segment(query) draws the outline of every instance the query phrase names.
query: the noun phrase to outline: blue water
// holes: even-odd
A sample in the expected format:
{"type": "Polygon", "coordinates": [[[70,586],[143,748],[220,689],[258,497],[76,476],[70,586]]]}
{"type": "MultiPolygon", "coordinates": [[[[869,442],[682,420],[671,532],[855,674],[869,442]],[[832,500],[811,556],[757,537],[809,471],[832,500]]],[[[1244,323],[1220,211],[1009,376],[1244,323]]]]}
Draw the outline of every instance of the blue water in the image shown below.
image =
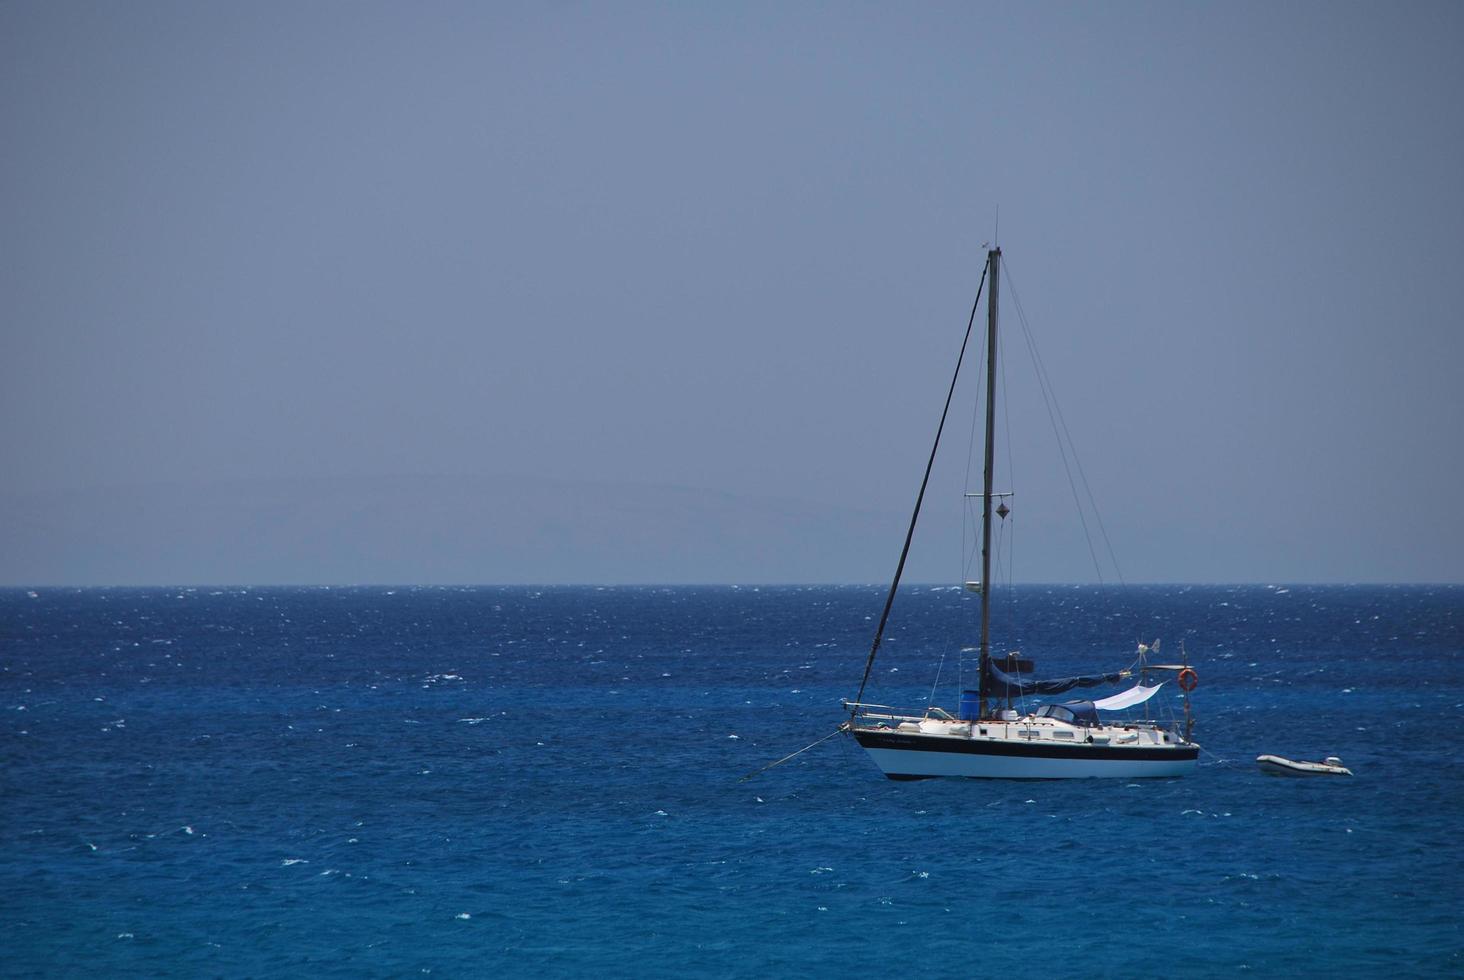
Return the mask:
{"type": "MultiPolygon", "coordinates": [[[[998,635],[1053,674],[1127,665],[1135,639],[1164,636],[1166,660],[1182,640],[1200,675],[1195,736],[1205,748],[1197,775],[1176,781],[890,782],[842,735],[745,783],[739,777],[834,730],[856,685],[883,596],[882,588],[529,588],[3,590],[0,599],[0,972],[8,976],[324,976],[486,975],[836,976],[896,970],[978,972],[1052,969],[1084,975],[1457,975],[1464,966],[1463,773],[1456,746],[1464,699],[1464,587],[1020,588],[998,635]],[[1306,758],[1339,754],[1357,777],[1303,781],[1262,777],[1252,762],[1261,751],[1306,758]]],[[[973,605],[959,590],[903,589],[867,699],[919,707],[943,655],[950,678],[973,605]]]]}

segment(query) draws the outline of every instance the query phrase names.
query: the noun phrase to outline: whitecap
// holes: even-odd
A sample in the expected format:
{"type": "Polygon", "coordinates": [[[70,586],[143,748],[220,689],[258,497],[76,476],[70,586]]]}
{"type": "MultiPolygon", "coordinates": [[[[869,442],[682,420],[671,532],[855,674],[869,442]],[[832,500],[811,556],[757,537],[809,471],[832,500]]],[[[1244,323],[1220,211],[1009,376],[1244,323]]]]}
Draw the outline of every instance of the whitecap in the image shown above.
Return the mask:
{"type": "Polygon", "coordinates": [[[292,859],[284,859],[282,862],[282,866],[290,866],[303,863],[309,863],[307,859],[290,858],[292,859]]]}

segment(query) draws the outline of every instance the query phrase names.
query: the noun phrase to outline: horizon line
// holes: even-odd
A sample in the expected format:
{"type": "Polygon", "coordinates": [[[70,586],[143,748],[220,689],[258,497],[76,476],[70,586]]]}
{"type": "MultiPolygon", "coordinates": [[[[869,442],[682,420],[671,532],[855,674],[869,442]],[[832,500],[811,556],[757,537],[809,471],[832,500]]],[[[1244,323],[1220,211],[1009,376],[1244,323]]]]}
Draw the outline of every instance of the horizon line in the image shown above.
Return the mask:
{"type": "MultiPolygon", "coordinates": [[[[532,582],[296,582],[129,583],[0,583],[0,591],[20,591],[44,589],[96,590],[107,589],[324,589],[425,589],[448,588],[601,589],[632,588],[740,589],[751,588],[888,588],[887,583],[873,582],[561,582],[554,583],[532,582]]],[[[1464,587],[1464,582],[1419,581],[1293,581],[1156,581],[1116,583],[1060,581],[1034,581],[1012,583],[1001,588],[1020,587],[1119,589],[1164,587],[1251,588],[1464,587]]],[[[964,585],[941,582],[912,582],[900,584],[899,589],[914,588],[961,591],[964,585]]]]}

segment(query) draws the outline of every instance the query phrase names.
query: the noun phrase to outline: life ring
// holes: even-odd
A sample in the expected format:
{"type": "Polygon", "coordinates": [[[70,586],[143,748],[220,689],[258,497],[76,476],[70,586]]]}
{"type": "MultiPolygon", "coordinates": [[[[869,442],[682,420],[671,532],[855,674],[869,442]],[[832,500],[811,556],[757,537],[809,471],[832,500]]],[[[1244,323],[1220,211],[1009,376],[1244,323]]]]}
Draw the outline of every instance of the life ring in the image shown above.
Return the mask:
{"type": "Polygon", "coordinates": [[[1186,667],[1178,674],[1178,683],[1181,689],[1187,693],[1192,691],[1196,688],[1198,680],[1197,674],[1192,668],[1186,667]]]}

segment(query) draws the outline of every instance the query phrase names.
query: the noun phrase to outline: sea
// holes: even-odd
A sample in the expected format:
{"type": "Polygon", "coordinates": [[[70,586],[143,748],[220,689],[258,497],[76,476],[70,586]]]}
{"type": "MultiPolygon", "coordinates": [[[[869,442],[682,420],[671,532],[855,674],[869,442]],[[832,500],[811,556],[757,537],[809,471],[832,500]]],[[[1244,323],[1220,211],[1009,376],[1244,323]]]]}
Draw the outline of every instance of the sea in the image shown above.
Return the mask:
{"type": "MultiPolygon", "coordinates": [[[[1203,747],[1197,773],[1181,779],[1034,782],[966,780],[888,781],[839,727],[860,680],[887,588],[835,587],[36,588],[0,590],[0,976],[11,977],[842,977],[899,973],[1048,973],[1089,977],[1226,976],[1460,976],[1464,970],[1464,772],[1457,740],[1464,715],[1464,586],[1018,586],[993,621],[998,649],[1018,649],[1051,676],[1127,667],[1140,640],[1195,666],[1194,737],[1203,747]],[[1337,754],[1355,775],[1293,780],[1262,775],[1254,761],[1262,752],[1310,760],[1337,754]]],[[[976,598],[957,588],[902,587],[864,699],[899,707],[955,707],[974,641],[976,598]]],[[[1183,701],[1171,682],[1151,704],[1179,714],[1183,701]]]]}

